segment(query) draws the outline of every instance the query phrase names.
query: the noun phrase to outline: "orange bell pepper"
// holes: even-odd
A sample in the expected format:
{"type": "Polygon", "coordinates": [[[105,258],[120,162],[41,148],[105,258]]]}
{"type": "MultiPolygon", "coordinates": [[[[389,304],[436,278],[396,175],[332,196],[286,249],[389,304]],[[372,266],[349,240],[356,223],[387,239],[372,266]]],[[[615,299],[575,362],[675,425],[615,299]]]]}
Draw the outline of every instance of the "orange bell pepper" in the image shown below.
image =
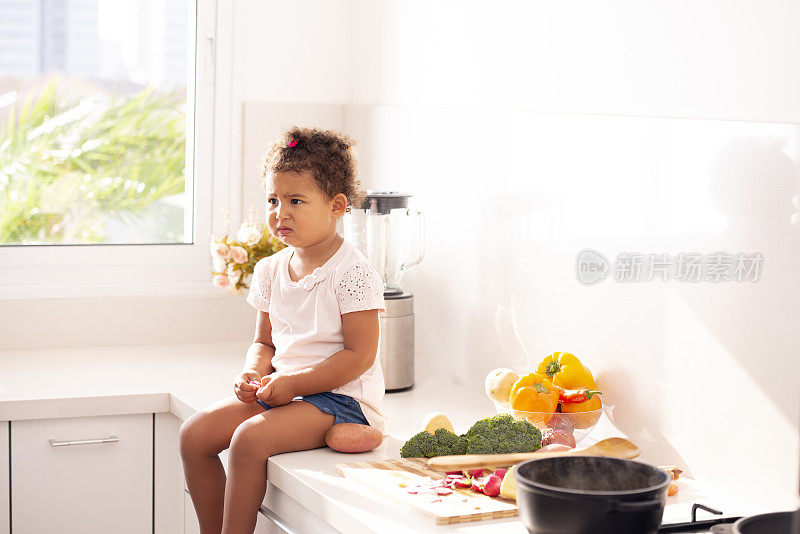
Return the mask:
{"type": "Polygon", "coordinates": [[[590,399],[584,402],[561,402],[561,409],[563,413],[578,413],[598,410],[602,409],[602,404],[598,395],[593,395],[590,399]]]}
{"type": "Polygon", "coordinates": [[[578,403],[564,402],[560,404],[562,412],[566,414],[572,414],[570,419],[575,428],[583,429],[592,427],[599,420],[602,407],[602,403],[598,394],[594,394],[587,401],[578,403]]]}
{"type": "Polygon", "coordinates": [[[570,353],[562,352],[556,352],[546,357],[539,365],[536,372],[549,377],[555,385],[567,390],[580,389],[584,389],[594,390],[596,386],[594,379],[589,369],[583,365],[577,357],[570,353]]]}
{"type": "Polygon", "coordinates": [[[513,410],[523,412],[534,412],[536,415],[521,414],[527,418],[533,417],[532,423],[546,423],[550,420],[558,405],[559,391],[553,384],[547,376],[536,373],[530,373],[519,378],[514,384],[510,392],[509,399],[513,410]]]}

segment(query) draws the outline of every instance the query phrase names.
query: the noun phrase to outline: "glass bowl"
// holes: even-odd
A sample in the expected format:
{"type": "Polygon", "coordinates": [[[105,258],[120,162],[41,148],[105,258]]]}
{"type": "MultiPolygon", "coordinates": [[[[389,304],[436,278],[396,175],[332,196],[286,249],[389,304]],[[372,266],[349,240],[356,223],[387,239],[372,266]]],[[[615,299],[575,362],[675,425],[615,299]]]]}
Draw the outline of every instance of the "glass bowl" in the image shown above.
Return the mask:
{"type": "Polygon", "coordinates": [[[565,430],[572,433],[577,445],[593,430],[600,418],[603,412],[602,408],[597,410],[575,413],[563,413],[559,412],[553,413],[531,412],[515,410],[509,405],[495,402],[495,407],[498,414],[503,413],[511,415],[516,419],[521,420],[527,420],[542,430],[546,428],[565,430]]]}

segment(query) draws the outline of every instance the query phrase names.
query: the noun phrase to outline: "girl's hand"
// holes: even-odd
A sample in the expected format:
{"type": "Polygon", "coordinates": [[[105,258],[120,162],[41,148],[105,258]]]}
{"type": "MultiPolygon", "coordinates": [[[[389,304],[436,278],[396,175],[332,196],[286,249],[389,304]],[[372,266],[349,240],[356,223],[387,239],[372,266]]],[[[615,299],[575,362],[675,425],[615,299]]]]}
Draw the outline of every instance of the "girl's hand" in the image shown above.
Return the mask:
{"type": "Polygon", "coordinates": [[[236,377],[234,384],[234,391],[238,399],[244,403],[255,403],[257,399],[256,394],[260,386],[261,377],[258,373],[252,370],[245,370],[236,377]]]}
{"type": "Polygon", "coordinates": [[[273,407],[285,405],[289,403],[296,396],[294,390],[291,376],[274,373],[263,379],[262,382],[266,382],[256,393],[258,399],[273,407]]]}

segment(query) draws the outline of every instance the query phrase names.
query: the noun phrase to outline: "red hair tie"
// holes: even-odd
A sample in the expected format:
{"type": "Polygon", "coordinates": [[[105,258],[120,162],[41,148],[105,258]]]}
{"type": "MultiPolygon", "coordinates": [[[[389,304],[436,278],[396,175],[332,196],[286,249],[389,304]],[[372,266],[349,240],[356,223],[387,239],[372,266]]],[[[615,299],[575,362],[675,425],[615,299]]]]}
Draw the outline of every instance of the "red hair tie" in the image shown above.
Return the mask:
{"type": "Polygon", "coordinates": [[[291,139],[289,143],[288,142],[288,147],[292,147],[292,148],[296,146],[297,144],[297,140],[295,139],[291,139]]]}

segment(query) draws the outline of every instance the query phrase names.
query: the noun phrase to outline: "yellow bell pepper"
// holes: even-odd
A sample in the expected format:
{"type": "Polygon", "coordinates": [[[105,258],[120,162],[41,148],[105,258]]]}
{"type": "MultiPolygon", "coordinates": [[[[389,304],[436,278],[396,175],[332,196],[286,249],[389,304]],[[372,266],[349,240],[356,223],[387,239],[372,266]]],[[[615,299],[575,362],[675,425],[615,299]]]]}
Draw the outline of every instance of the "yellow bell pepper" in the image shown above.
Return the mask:
{"type": "Polygon", "coordinates": [[[546,423],[550,420],[558,405],[559,392],[547,376],[536,373],[530,373],[519,378],[513,385],[509,395],[509,399],[513,410],[521,412],[523,416],[529,419],[533,417],[532,423],[546,423]]]}
{"type": "Polygon", "coordinates": [[[577,357],[570,353],[562,352],[556,352],[546,357],[539,365],[536,372],[549,377],[555,385],[567,390],[580,389],[585,389],[594,390],[596,387],[594,379],[589,369],[583,365],[577,357]]]}

